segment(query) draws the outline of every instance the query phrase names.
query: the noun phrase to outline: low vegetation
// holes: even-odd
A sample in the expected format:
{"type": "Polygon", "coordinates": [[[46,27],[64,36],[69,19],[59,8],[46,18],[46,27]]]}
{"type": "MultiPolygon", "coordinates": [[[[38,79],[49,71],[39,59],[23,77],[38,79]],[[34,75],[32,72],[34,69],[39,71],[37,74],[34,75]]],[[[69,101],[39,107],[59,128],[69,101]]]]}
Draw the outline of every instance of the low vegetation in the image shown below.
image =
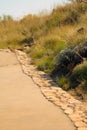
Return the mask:
{"type": "Polygon", "coordinates": [[[65,90],[68,91],[74,90],[76,94],[81,96],[84,99],[86,99],[87,91],[87,5],[86,1],[76,0],[71,0],[73,1],[69,3],[64,5],[59,6],[52,10],[52,12],[47,14],[41,15],[31,15],[31,14],[18,21],[17,20],[13,20],[11,16],[5,16],[1,17],[0,22],[0,48],[16,48],[22,50],[24,50],[32,59],[32,63],[36,65],[38,69],[44,71],[50,75],[56,83],[65,90]]]}

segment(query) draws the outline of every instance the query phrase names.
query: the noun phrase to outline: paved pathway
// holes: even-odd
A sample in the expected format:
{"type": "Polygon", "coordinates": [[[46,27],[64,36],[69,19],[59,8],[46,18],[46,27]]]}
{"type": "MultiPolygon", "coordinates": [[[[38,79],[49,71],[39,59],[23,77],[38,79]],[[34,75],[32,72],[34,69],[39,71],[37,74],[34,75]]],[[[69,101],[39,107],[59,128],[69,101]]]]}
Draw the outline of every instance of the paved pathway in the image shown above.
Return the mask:
{"type": "Polygon", "coordinates": [[[14,54],[6,51],[0,51],[0,130],[75,130],[75,129],[72,123],[64,113],[60,109],[49,102],[44,98],[40,92],[39,88],[34,84],[30,77],[28,77],[22,73],[21,68],[14,54]]]}

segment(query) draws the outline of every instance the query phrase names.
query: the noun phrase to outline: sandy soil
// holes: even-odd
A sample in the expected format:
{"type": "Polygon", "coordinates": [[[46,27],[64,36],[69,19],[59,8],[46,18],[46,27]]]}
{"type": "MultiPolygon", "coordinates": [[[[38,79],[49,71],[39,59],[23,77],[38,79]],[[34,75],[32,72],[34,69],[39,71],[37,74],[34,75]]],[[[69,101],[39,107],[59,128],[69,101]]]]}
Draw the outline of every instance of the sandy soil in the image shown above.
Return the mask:
{"type": "Polygon", "coordinates": [[[31,78],[27,76],[22,73],[21,68],[14,54],[6,51],[0,51],[0,130],[75,130],[75,128],[70,120],[63,112],[63,111],[46,100],[40,92],[39,88],[34,84],[31,78]]]}

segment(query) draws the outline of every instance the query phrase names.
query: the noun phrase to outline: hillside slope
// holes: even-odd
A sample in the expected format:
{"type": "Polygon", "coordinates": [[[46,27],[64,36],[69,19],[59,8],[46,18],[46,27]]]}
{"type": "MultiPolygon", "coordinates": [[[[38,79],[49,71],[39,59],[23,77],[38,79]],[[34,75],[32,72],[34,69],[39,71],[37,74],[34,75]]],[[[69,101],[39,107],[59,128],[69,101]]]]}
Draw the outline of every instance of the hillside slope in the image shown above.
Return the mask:
{"type": "Polygon", "coordinates": [[[36,65],[38,69],[44,71],[52,76],[53,79],[57,82],[59,86],[63,88],[64,90],[69,91],[72,93],[71,90],[75,91],[75,95],[77,95],[82,99],[87,99],[86,94],[87,96],[87,4],[83,2],[81,3],[73,2],[71,3],[56,7],[57,8],[53,9],[51,13],[43,15],[38,15],[38,16],[30,14],[19,21],[16,21],[11,18],[7,17],[2,18],[0,21],[0,47],[3,48],[17,48],[26,51],[26,52],[32,59],[32,63],[36,65]]]}

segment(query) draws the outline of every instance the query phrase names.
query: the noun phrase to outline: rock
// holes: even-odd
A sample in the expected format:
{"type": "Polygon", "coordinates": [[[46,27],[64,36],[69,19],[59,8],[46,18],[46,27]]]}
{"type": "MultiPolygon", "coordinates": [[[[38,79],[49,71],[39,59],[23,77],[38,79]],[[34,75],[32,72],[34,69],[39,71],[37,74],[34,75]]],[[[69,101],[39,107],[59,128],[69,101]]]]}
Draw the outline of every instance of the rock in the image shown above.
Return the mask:
{"type": "Polygon", "coordinates": [[[87,129],[87,124],[81,121],[77,121],[76,123],[75,121],[75,126],[79,128],[84,127],[86,127],[87,129]]]}
{"type": "Polygon", "coordinates": [[[53,93],[48,92],[44,92],[44,94],[47,98],[51,98],[55,96],[55,94],[53,93]]]}
{"type": "Polygon", "coordinates": [[[56,97],[52,96],[51,98],[47,97],[48,100],[49,98],[49,102],[50,101],[57,105],[59,104],[59,101],[56,97]],[[58,103],[55,103],[56,102],[58,103]]]}
{"type": "Polygon", "coordinates": [[[83,119],[83,123],[84,121],[87,125],[87,119],[83,119]]]}
{"type": "Polygon", "coordinates": [[[64,104],[62,104],[61,107],[63,110],[67,110],[68,109],[68,105],[64,104]]]}
{"type": "Polygon", "coordinates": [[[75,113],[68,116],[75,122],[80,121],[82,121],[83,118],[79,115],[79,114],[75,113]]]}
{"type": "Polygon", "coordinates": [[[81,102],[77,100],[72,97],[69,101],[70,104],[74,104],[72,103],[77,104],[81,104],[81,102]]]}
{"type": "Polygon", "coordinates": [[[65,112],[65,113],[69,115],[73,113],[73,109],[69,108],[63,112],[65,112]]]}
{"type": "Polygon", "coordinates": [[[53,101],[53,98],[52,100],[56,106],[61,107],[62,106],[62,102],[57,98],[58,99],[53,101]]]}

